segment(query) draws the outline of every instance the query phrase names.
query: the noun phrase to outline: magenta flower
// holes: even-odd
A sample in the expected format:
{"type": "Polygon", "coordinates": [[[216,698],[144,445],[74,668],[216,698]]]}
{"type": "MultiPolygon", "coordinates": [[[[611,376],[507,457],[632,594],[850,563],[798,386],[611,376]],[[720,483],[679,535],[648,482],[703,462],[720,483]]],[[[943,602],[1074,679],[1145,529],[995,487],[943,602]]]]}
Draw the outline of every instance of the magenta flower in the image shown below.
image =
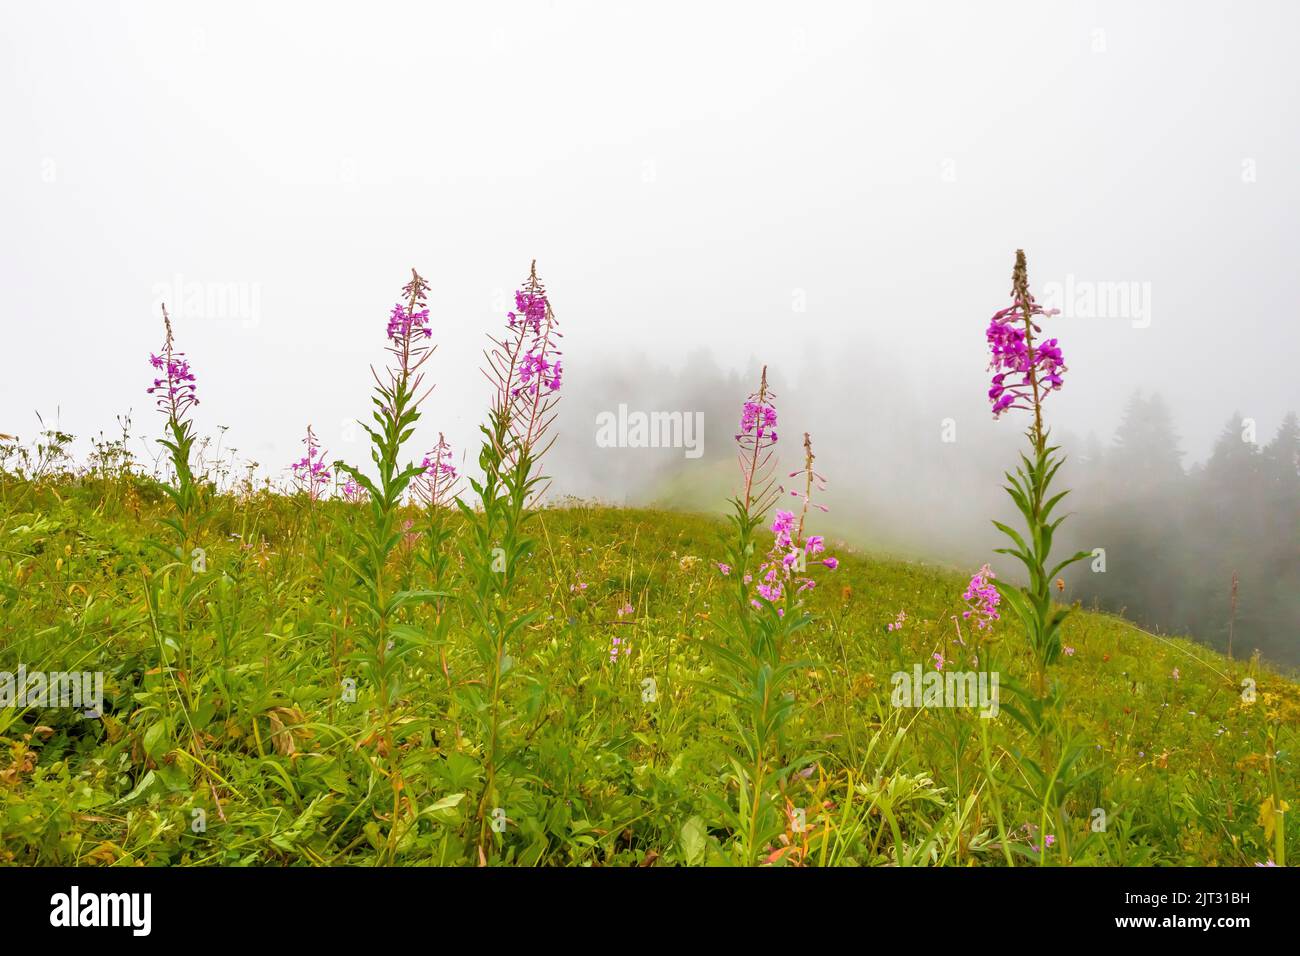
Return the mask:
{"type": "Polygon", "coordinates": [[[777,422],[777,414],[775,408],[770,404],[750,400],[744,403],[740,425],[741,434],[751,434],[758,438],[762,438],[766,434],[773,443],[777,441],[775,430],[777,422]]]}
{"type": "MultiPolygon", "coordinates": [[[[812,470],[813,457],[810,437],[805,435],[806,462],[804,471],[793,473],[806,475],[806,488],[803,513],[798,517],[792,512],[777,509],[771,527],[774,537],[773,545],[759,571],[763,583],[756,588],[758,595],[773,604],[790,594],[797,595],[815,588],[815,581],[804,573],[806,556],[822,553],[826,549],[822,535],[810,535],[806,540],[802,538],[804,523],[814,487],[824,488],[824,483],[812,470]]],[[[838,560],[830,556],[820,562],[832,571],[838,567],[838,560]]],[[[764,606],[756,598],[750,602],[759,610],[764,606]]],[[[760,427],[755,419],[755,434],[760,427]]],[[[783,615],[783,609],[778,609],[778,613],[783,615]]]]}
{"type": "Polygon", "coordinates": [[[725,576],[730,575],[732,569],[730,565],[718,561],[717,566],[720,572],[725,576]]]}
{"type": "MultiPolygon", "coordinates": [[[[428,326],[430,312],[426,304],[426,298],[430,287],[425,279],[412,268],[412,278],[401,290],[408,303],[395,305],[390,314],[386,333],[389,340],[388,350],[396,359],[387,369],[388,385],[380,383],[386,403],[393,401],[396,395],[408,391],[414,398],[413,407],[418,407],[429,392],[420,393],[424,375],[420,370],[434,349],[421,341],[431,337],[431,330],[428,326]]],[[[382,404],[383,415],[392,415],[392,409],[386,404],[382,404]]],[[[379,377],[372,367],[372,373],[379,384],[379,377]]]]}
{"type": "Polygon", "coordinates": [[[991,582],[995,575],[986,563],[971,579],[962,597],[970,606],[963,613],[963,619],[975,618],[976,626],[985,630],[995,621],[1000,620],[1000,613],[998,609],[1000,602],[1000,594],[991,582]]]}
{"type": "Polygon", "coordinates": [[[547,360],[544,353],[530,352],[523,357],[518,370],[519,383],[512,392],[516,397],[523,392],[537,397],[541,388],[545,388],[550,392],[558,391],[561,385],[562,363],[558,360],[553,364],[547,360]]]}
{"type": "Polygon", "coordinates": [[[536,275],[535,264],[524,289],[516,292],[516,312],[508,313],[508,327],[514,334],[513,342],[506,346],[513,358],[513,375],[509,385],[511,398],[516,398],[522,394],[532,396],[534,406],[544,393],[557,392],[562,385],[562,363],[559,359],[558,341],[560,337],[544,287],[536,275]]]}
{"type": "Polygon", "coordinates": [[[512,329],[516,328],[517,323],[521,324],[535,335],[539,335],[541,331],[541,325],[546,316],[547,302],[544,292],[526,292],[522,290],[516,292],[515,299],[517,312],[508,312],[508,326],[512,329]]]}
{"type": "Polygon", "coordinates": [[[436,448],[422,459],[421,466],[428,477],[432,479],[442,477],[457,478],[457,469],[444,459],[451,457],[451,449],[440,433],[440,441],[436,448]]]}
{"type": "Polygon", "coordinates": [[[439,433],[439,441],[435,446],[421,461],[422,473],[416,487],[417,493],[426,505],[436,508],[449,504],[455,493],[455,487],[459,478],[457,470],[451,462],[453,457],[452,449],[442,433],[439,433]]]}
{"type": "Polygon", "coordinates": [[[614,636],[612,639],[609,655],[610,664],[616,664],[620,655],[626,656],[630,654],[630,642],[622,640],[619,636],[614,636]]]}
{"type": "MultiPolygon", "coordinates": [[[[610,651],[610,663],[612,664],[617,662],[621,651],[624,656],[630,654],[630,642],[622,640],[617,636],[613,636],[610,651]]],[[[634,608],[630,603],[626,603],[616,611],[617,616],[621,619],[634,613],[634,608]]]]}
{"type": "Polygon", "coordinates": [[[400,346],[406,339],[425,338],[431,337],[431,330],[428,326],[430,312],[427,307],[413,312],[408,312],[405,306],[399,303],[392,308],[387,329],[387,337],[395,344],[400,346]]]}
{"type": "Polygon", "coordinates": [[[147,389],[147,393],[155,396],[158,409],[168,416],[170,421],[181,422],[190,407],[199,403],[196,394],[196,380],[183,353],[174,350],[174,340],[170,319],[164,305],[163,310],[166,333],[161,355],[150,354],[150,362],[153,368],[162,372],[163,376],[153,379],[153,385],[147,389]]]}
{"type": "MultiPolygon", "coordinates": [[[[1047,393],[1059,389],[1063,384],[1062,373],[1067,370],[1056,338],[1035,344],[1032,335],[1042,330],[1034,321],[1035,316],[1046,317],[1060,313],[1057,309],[1047,310],[1038,305],[1027,291],[1027,281],[1022,299],[1018,296],[1011,306],[994,314],[985,333],[991,355],[989,370],[994,372],[988,394],[995,419],[1010,408],[1034,411],[1047,393]]],[[[1018,254],[1017,275],[1023,267],[1023,254],[1018,254]]]]}
{"type": "Polygon", "coordinates": [[[743,493],[737,500],[747,514],[756,517],[764,514],[775,501],[778,491],[773,490],[775,459],[774,447],[778,439],[776,431],[777,413],[773,403],[774,395],[768,387],[765,366],[762,371],[759,390],[744,402],[740,423],[740,432],[735,435],[738,459],[743,483],[743,493]]]}
{"type": "Polygon", "coordinates": [[[544,286],[537,274],[534,260],[528,278],[515,297],[516,311],[508,312],[505,333],[489,333],[491,345],[486,353],[487,365],[483,371],[495,388],[492,407],[495,414],[508,421],[511,434],[516,441],[504,450],[507,460],[515,463],[519,454],[530,453],[536,460],[550,447],[545,436],[554,419],[554,410],[563,378],[560,344],[562,336],[544,286]]]}
{"type": "Polygon", "coordinates": [[[791,543],[791,535],[795,527],[795,518],[792,512],[778,510],[771,529],[776,537],[776,546],[781,549],[789,548],[791,543]]]}
{"type": "Polygon", "coordinates": [[[326,464],[325,457],[326,453],[320,450],[312,429],[309,424],[304,442],[307,447],[307,453],[303,458],[291,466],[295,481],[301,489],[306,490],[311,501],[318,501],[331,478],[331,473],[326,464]]]}

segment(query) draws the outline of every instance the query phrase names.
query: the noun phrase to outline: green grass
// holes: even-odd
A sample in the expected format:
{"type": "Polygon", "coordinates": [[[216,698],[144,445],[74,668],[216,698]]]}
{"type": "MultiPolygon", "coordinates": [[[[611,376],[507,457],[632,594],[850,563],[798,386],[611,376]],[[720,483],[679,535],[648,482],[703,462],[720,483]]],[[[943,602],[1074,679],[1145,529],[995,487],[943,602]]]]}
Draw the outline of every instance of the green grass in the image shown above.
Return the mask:
{"type": "MultiPolygon", "coordinates": [[[[430,605],[410,609],[407,624],[431,636],[403,660],[391,755],[375,725],[379,705],[356,659],[365,641],[339,525],[366,517],[359,507],[260,494],[213,496],[203,533],[204,569],[145,542],[167,540],[168,501],[144,478],[0,481],[0,670],[103,670],[108,704],[102,721],[63,710],[0,710],[0,863],[161,865],[166,864],[364,865],[389,856],[400,865],[476,864],[474,810],[481,781],[481,749],[457,689],[475,673],[454,599],[444,639],[438,638],[430,605]],[[397,821],[388,773],[396,765],[401,779],[397,821]],[[357,680],[355,702],[342,700],[344,679],[357,680]]],[[[1051,670],[1061,695],[1057,733],[1038,739],[1014,718],[1010,683],[1027,681],[1032,667],[1022,638],[1004,618],[977,651],[956,644],[966,575],[927,566],[878,560],[839,544],[840,570],[824,574],[809,602],[817,620],[799,634],[796,708],[783,742],[778,801],[803,814],[765,856],[808,865],[1253,865],[1275,856],[1278,842],[1264,831],[1275,798],[1295,805],[1295,728],[1300,722],[1300,687],[1255,661],[1231,661],[1193,642],[1150,636],[1118,617],[1080,611],[1068,620],[1064,640],[1075,652],[1051,670]],[[955,667],[974,652],[1002,670],[1004,707],[993,721],[962,710],[892,707],[890,674],[929,663],[937,650],[955,667]],[[1057,760],[1073,742],[1080,750],[1061,799],[1036,800],[1032,765],[1057,760]],[[1106,811],[1105,832],[1089,829],[1095,807],[1106,811]],[[1258,685],[1254,703],[1242,700],[1242,680],[1258,685]],[[908,616],[901,632],[884,630],[901,610],[908,616]],[[1041,853],[1035,826],[1055,839],[1041,853]]],[[[738,858],[725,807],[736,804],[735,749],[726,733],[732,705],[711,690],[705,642],[730,604],[716,564],[725,528],[712,516],[603,508],[575,503],[541,512],[519,601],[540,613],[509,655],[522,677],[508,685],[502,831],[492,863],[556,865],[724,864],[738,858]],[[632,650],[611,665],[609,649],[616,633],[632,650]]],[[[417,540],[400,549],[395,574],[409,588],[428,587],[417,540]]],[[[1288,814],[1279,818],[1293,854],[1300,825],[1288,814]]]]}

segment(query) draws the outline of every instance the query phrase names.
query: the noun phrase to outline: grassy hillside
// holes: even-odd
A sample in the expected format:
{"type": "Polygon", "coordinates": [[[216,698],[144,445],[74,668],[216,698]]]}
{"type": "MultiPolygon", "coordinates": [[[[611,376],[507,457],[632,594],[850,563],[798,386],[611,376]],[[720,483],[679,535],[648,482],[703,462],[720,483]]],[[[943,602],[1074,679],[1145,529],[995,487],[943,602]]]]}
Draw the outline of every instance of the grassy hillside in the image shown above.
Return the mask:
{"type": "MultiPolygon", "coordinates": [[[[483,743],[465,709],[476,678],[456,600],[411,606],[391,739],[374,730],[380,704],[357,655],[368,628],[354,599],[343,529],[364,517],[363,506],[262,494],[212,498],[200,557],[168,551],[167,499],[147,480],[0,482],[0,670],[103,670],[106,702],[102,720],[63,709],[0,708],[0,862],[32,864],[362,864],[375,861],[392,833],[392,860],[406,865],[478,863],[472,827],[483,743]]],[[[1272,811],[1296,800],[1295,744],[1300,687],[1252,661],[1231,661],[1187,640],[1154,638],[1116,617],[1079,612],[1066,623],[1067,657],[1051,671],[1061,697],[1056,716],[1035,720],[1033,695],[1016,694],[1029,672],[1022,641],[1007,617],[982,634],[960,621],[967,574],[879,560],[838,546],[841,563],[807,598],[816,621],[797,634],[795,698],[773,783],[786,810],[784,828],[763,846],[765,860],[816,865],[1261,864],[1277,854],[1268,831],[1280,824],[1294,854],[1300,822],[1272,811]],[[908,708],[891,703],[892,673],[934,670],[937,653],[946,667],[1000,672],[1001,713],[987,720],[970,708],[908,708]],[[1056,798],[1043,800],[1039,768],[1058,768],[1056,798]],[[1255,681],[1256,699],[1243,700],[1243,679],[1255,681]]],[[[496,862],[553,865],[719,864],[735,861],[738,745],[729,731],[736,704],[714,690],[713,658],[703,652],[730,600],[718,566],[723,525],[705,516],[572,505],[543,511],[531,529],[538,542],[524,569],[521,602],[539,613],[508,650],[516,675],[501,705],[506,753],[496,862]]],[[[429,587],[424,516],[415,511],[394,572],[410,589],[429,587]]]]}

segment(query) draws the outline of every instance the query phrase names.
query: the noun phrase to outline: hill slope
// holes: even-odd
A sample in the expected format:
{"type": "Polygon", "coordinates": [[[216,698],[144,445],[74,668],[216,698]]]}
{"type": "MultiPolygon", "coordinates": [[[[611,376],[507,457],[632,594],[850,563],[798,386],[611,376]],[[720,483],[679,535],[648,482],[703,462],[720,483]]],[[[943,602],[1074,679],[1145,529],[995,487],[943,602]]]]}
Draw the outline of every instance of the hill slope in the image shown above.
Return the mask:
{"type": "MultiPolygon", "coordinates": [[[[392,737],[375,730],[383,706],[362,660],[368,627],[351,599],[344,526],[366,518],[363,507],[262,495],[215,497],[198,556],[168,555],[165,499],[146,481],[80,481],[0,485],[0,669],[104,671],[104,718],[51,708],[0,708],[0,860],[16,863],[346,864],[372,861],[381,851],[400,864],[473,863],[483,744],[470,710],[482,705],[467,621],[451,601],[445,637],[433,625],[436,604],[411,614],[412,640],[391,705],[392,737]],[[374,797],[398,779],[396,803],[374,797]]],[[[1028,665],[1010,621],[979,633],[961,621],[966,576],[922,565],[880,561],[829,543],[842,562],[807,598],[816,620],[797,634],[794,706],[768,786],[787,813],[764,842],[762,857],[774,862],[837,865],[1175,864],[1257,865],[1277,854],[1275,827],[1296,789],[1293,748],[1300,688],[1256,663],[1228,660],[1192,642],[1148,636],[1120,618],[1080,611],[1065,626],[1069,655],[1053,670],[1060,701],[1040,716],[1015,690],[1028,665]],[[985,720],[974,707],[900,707],[893,675],[935,672],[936,653],[950,671],[999,672],[1000,713],[985,720]],[[1036,774],[1064,764],[1050,793],[1036,774]]],[[[501,702],[506,765],[493,862],[618,865],[734,862],[744,746],[731,731],[738,706],[711,688],[718,676],[704,647],[732,612],[729,581],[717,568],[722,522],[696,515],[575,505],[541,512],[519,599],[538,613],[508,652],[513,677],[501,702]]],[[[428,587],[422,516],[416,512],[396,575],[410,588],[428,587]]],[[[1300,827],[1286,822],[1292,848],[1300,827]]]]}

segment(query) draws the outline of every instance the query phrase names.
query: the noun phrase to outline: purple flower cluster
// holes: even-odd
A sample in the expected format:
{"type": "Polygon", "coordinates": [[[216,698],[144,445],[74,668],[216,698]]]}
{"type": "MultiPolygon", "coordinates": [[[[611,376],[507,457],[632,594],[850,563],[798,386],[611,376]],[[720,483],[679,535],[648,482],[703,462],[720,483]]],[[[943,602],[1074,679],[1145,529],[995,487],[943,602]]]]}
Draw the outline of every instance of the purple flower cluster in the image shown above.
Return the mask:
{"type": "Polygon", "coordinates": [[[428,326],[430,312],[426,304],[426,298],[429,286],[425,280],[412,269],[412,279],[402,289],[403,296],[409,301],[405,306],[400,302],[394,306],[390,314],[387,329],[387,337],[398,347],[407,348],[412,340],[431,337],[431,330],[428,326]]]}
{"type": "Polygon", "coordinates": [[[778,439],[775,429],[777,424],[777,411],[766,397],[760,400],[748,400],[744,403],[740,424],[740,433],[735,436],[738,442],[745,443],[746,438],[760,447],[767,447],[776,443],[778,439]]]}
{"type": "Polygon", "coordinates": [[[180,421],[189,407],[199,403],[196,396],[196,380],[183,353],[173,351],[173,338],[170,322],[165,313],[166,338],[161,355],[150,354],[150,362],[153,368],[163,372],[163,376],[154,379],[152,386],[147,389],[147,393],[155,396],[158,408],[174,421],[180,421]]]}
{"type": "Polygon", "coordinates": [[[552,363],[546,358],[544,351],[530,350],[521,361],[518,374],[520,384],[513,390],[516,396],[522,392],[527,392],[535,396],[539,394],[539,390],[544,387],[551,392],[558,391],[561,385],[562,362],[558,360],[552,363]]]}
{"type": "Polygon", "coordinates": [[[743,482],[743,493],[735,500],[747,516],[757,517],[767,512],[777,500],[779,489],[774,489],[775,448],[778,438],[776,430],[778,417],[774,402],[775,394],[768,388],[767,369],[764,365],[758,390],[748,396],[743,405],[739,424],[740,430],[735,436],[737,447],[737,459],[743,482]]]}
{"type": "Polygon", "coordinates": [[[427,455],[422,459],[421,466],[425,471],[426,476],[433,481],[442,478],[456,479],[458,470],[448,462],[452,455],[451,448],[440,433],[440,439],[438,445],[427,455]]]}
{"type": "Polygon", "coordinates": [[[508,324],[511,329],[516,328],[517,323],[521,323],[535,335],[539,335],[541,331],[541,325],[545,318],[547,306],[547,301],[545,295],[540,293],[527,293],[520,290],[515,293],[515,300],[517,312],[508,312],[508,324]]]}
{"type": "Polygon", "coordinates": [[[399,346],[410,339],[431,337],[431,330],[428,326],[430,312],[427,307],[410,312],[403,304],[394,304],[387,326],[387,337],[395,344],[399,346]]]}
{"type": "Polygon", "coordinates": [[[515,295],[516,311],[508,312],[508,326],[516,336],[516,355],[523,352],[514,370],[515,378],[510,393],[513,399],[524,393],[538,399],[544,394],[554,393],[561,388],[563,370],[555,340],[559,338],[544,289],[534,272],[530,277],[525,290],[518,290],[515,295]],[[524,338],[531,336],[525,350],[524,338]]]}
{"type": "Polygon", "coordinates": [[[157,402],[162,411],[170,411],[173,407],[177,413],[172,418],[179,418],[179,412],[191,405],[198,405],[199,399],[195,397],[195,377],[183,352],[173,352],[167,356],[149,354],[149,364],[165,374],[165,378],[154,378],[152,387],[145,390],[152,395],[157,395],[157,402]]]}
{"type": "Polygon", "coordinates": [[[432,506],[440,506],[448,503],[453,496],[453,490],[459,476],[456,467],[452,464],[453,452],[444,435],[440,432],[438,444],[421,460],[423,487],[418,489],[427,503],[432,506]]]}
{"type": "Polygon", "coordinates": [[[609,653],[609,660],[611,665],[616,664],[619,658],[621,652],[623,656],[630,655],[631,651],[630,642],[622,640],[618,635],[613,636],[609,653]]]}
{"type": "MultiPolygon", "coordinates": [[[[773,546],[759,570],[760,582],[756,587],[758,595],[773,603],[780,601],[788,592],[796,594],[813,589],[817,583],[805,574],[807,559],[825,552],[824,538],[819,535],[811,535],[801,544],[796,540],[797,520],[793,512],[777,510],[771,529],[775,536],[773,546]]],[[[838,568],[838,560],[828,556],[819,563],[832,570],[838,568]]],[[[763,607],[759,601],[753,599],[752,604],[757,608],[763,607]]]]}
{"type": "Polygon", "coordinates": [[[307,447],[307,453],[303,458],[291,466],[295,479],[301,487],[306,489],[312,501],[318,500],[332,477],[325,460],[326,453],[321,451],[310,425],[304,442],[307,447]]]}
{"type": "MultiPolygon", "coordinates": [[[[610,650],[610,664],[616,664],[621,653],[624,657],[631,654],[630,642],[615,635],[612,639],[610,650]]],[[[616,610],[616,614],[620,621],[625,617],[632,616],[636,612],[632,604],[626,602],[616,610]]]]}
{"type": "Polygon", "coordinates": [[[1010,408],[1033,410],[1034,388],[1037,381],[1039,400],[1063,385],[1062,373],[1066,371],[1061,350],[1055,337],[1034,345],[1030,331],[1042,331],[1033,321],[1034,316],[1056,315],[1060,310],[1045,310],[1034,302],[1032,295],[1027,295],[1027,304],[1019,299],[1011,306],[998,312],[992,317],[986,333],[991,355],[989,370],[994,372],[988,394],[995,418],[1010,408]]]}
{"type": "Polygon", "coordinates": [[[974,617],[976,626],[981,629],[987,629],[993,621],[1001,620],[998,608],[1000,601],[1000,594],[992,582],[995,575],[986,563],[970,580],[966,589],[962,596],[969,606],[963,613],[963,618],[968,620],[974,617]]]}
{"type": "Polygon", "coordinates": [[[491,407],[493,415],[506,422],[512,439],[504,450],[505,459],[513,467],[525,453],[538,459],[550,446],[545,436],[554,420],[554,409],[562,383],[563,371],[560,346],[562,335],[544,285],[538,275],[534,259],[527,278],[515,295],[515,310],[508,312],[505,332],[489,333],[491,347],[486,351],[487,365],[482,370],[495,389],[491,407]]]}

